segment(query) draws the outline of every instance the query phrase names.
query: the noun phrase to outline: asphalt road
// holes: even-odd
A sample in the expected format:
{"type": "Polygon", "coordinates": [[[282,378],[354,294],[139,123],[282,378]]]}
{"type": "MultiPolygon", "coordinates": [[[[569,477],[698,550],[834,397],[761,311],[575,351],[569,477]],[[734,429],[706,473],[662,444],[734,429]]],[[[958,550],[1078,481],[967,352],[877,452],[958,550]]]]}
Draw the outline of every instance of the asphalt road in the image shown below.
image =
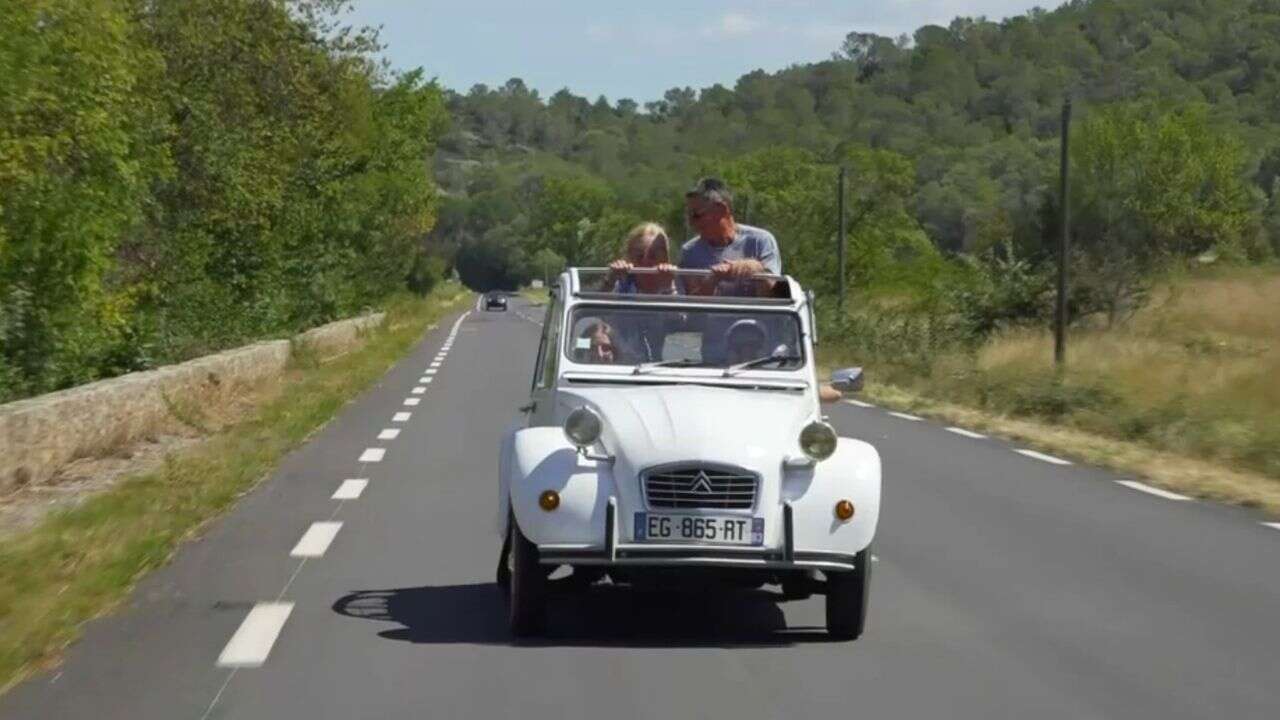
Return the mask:
{"type": "Polygon", "coordinates": [[[873,441],[885,460],[884,506],[876,549],[869,630],[858,643],[830,643],[822,632],[822,598],[783,604],[772,594],[667,596],[602,591],[564,599],[551,618],[552,638],[515,645],[505,631],[501,597],[491,583],[498,547],[493,531],[497,439],[527,396],[540,312],[515,299],[509,313],[470,312],[455,328],[446,322],[200,539],[184,548],[170,565],[146,578],[120,612],[90,624],[59,669],[0,696],[0,718],[130,718],[654,718],[1273,718],[1280,717],[1280,531],[1248,511],[1152,494],[1105,472],[1021,454],[1016,446],[846,402],[829,411],[840,433],[873,441]]]}

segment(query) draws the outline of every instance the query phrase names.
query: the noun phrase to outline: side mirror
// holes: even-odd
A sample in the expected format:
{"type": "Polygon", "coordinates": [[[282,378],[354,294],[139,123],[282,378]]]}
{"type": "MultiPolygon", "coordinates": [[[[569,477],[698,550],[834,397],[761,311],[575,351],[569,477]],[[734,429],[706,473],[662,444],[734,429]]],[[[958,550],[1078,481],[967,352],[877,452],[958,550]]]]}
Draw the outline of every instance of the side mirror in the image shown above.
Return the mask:
{"type": "Polygon", "coordinates": [[[832,373],[831,384],[835,389],[843,393],[849,393],[861,391],[864,385],[864,376],[863,369],[859,367],[839,369],[832,373]]]}

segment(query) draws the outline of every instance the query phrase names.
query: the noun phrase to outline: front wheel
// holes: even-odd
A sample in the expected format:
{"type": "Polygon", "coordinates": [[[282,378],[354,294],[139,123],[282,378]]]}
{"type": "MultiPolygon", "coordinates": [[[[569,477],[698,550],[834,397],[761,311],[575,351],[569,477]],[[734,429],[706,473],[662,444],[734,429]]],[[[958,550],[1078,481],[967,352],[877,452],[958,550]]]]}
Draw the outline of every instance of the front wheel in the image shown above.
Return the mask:
{"type": "Polygon", "coordinates": [[[544,626],[546,603],[546,573],[539,563],[538,548],[523,535],[513,517],[509,523],[509,570],[508,615],[510,631],[517,637],[527,637],[539,633],[544,626]]]}
{"type": "Polygon", "coordinates": [[[826,608],[826,623],[829,635],[839,640],[856,640],[862,635],[865,628],[869,596],[869,587],[871,571],[870,564],[871,551],[869,547],[855,555],[855,569],[850,571],[826,573],[827,579],[826,608]]]}

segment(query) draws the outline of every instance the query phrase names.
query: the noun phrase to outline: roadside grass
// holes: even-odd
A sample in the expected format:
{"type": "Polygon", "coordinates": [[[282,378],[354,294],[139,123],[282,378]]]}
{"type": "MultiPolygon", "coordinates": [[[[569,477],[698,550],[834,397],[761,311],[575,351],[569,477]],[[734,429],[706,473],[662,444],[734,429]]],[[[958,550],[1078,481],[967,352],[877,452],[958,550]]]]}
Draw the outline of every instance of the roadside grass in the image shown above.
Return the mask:
{"type": "Polygon", "coordinates": [[[1052,338],[1048,331],[1014,330],[995,336],[973,351],[943,351],[921,366],[858,352],[853,346],[829,348],[825,360],[832,365],[865,363],[868,367],[868,396],[878,402],[933,414],[1022,439],[1045,448],[1147,477],[1163,486],[1189,494],[1280,511],[1280,312],[1280,275],[1273,267],[1219,271],[1174,279],[1159,288],[1149,304],[1121,327],[1074,329],[1070,337],[1067,369],[1059,376],[1052,364],[1052,338]]]}
{"type": "Polygon", "coordinates": [[[55,664],[60,651],[77,637],[83,623],[107,612],[148,572],[166,563],[182,542],[190,538],[273,471],[280,459],[333,417],[339,409],[386,372],[443,314],[465,307],[475,296],[452,283],[439,287],[427,297],[398,296],[389,305],[383,328],[370,333],[362,347],[325,363],[306,361],[292,363],[282,389],[255,412],[188,452],[166,458],[161,469],[125,481],[71,509],[53,514],[30,532],[0,541],[0,691],[6,690],[32,672],[55,664]]]}
{"type": "Polygon", "coordinates": [[[549,291],[546,287],[538,288],[526,287],[519,291],[520,295],[524,297],[534,304],[545,304],[549,299],[549,291]]]}

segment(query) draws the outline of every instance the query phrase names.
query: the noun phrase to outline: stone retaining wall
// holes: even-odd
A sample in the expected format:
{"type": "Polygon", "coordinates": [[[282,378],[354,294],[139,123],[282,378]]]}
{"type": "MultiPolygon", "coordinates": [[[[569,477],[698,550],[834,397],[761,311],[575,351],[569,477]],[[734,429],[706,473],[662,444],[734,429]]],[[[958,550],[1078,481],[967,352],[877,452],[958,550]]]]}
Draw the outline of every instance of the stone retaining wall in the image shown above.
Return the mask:
{"type": "Polygon", "coordinates": [[[203,407],[229,400],[238,389],[255,386],[283,375],[295,343],[322,357],[341,353],[359,344],[367,331],[382,324],[384,314],[378,313],[319,326],[289,340],[262,342],[150,371],[134,373],[0,406],[0,496],[24,485],[47,483],[57,469],[72,459],[99,454],[159,432],[175,423],[172,407],[196,401],[203,407]]]}

